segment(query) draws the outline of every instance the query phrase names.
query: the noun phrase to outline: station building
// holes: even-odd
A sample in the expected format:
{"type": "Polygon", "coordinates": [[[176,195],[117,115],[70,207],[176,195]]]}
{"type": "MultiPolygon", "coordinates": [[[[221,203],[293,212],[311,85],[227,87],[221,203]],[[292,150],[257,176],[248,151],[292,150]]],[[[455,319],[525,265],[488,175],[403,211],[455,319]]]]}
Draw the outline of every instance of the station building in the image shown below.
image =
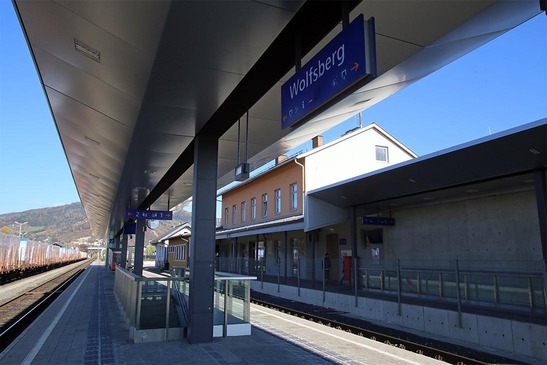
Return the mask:
{"type": "Polygon", "coordinates": [[[483,346],[487,346],[547,360],[546,269],[546,216],[547,118],[522,126],[424,156],[418,157],[375,124],[352,132],[334,141],[283,161],[264,173],[223,193],[223,226],[217,230],[217,270],[257,275],[253,290],[293,300],[325,306],[348,312],[368,319],[483,346]],[[324,255],[330,255],[330,273],[325,275],[324,255]]]}
{"type": "Polygon", "coordinates": [[[189,222],[185,222],[176,227],[170,232],[156,241],[151,243],[156,247],[156,252],[155,267],[159,269],[180,268],[184,268],[188,267],[188,262],[189,242],[191,234],[191,226],[189,222]]]}
{"type": "Polygon", "coordinates": [[[321,209],[319,216],[329,224],[336,224],[336,234],[329,230],[316,230],[311,239],[305,229],[305,213],[306,191],[346,179],[358,174],[365,173],[417,157],[414,153],[374,123],[368,126],[350,131],[336,140],[324,145],[321,136],[314,137],[311,151],[290,157],[282,156],[277,159],[274,167],[235,187],[222,193],[222,225],[217,231],[218,270],[245,274],[261,274],[277,276],[281,273],[284,278],[297,277],[312,280],[320,276],[321,260],[316,260],[319,248],[324,255],[325,246],[333,259],[333,273],[338,266],[336,260],[344,251],[344,247],[339,245],[339,241],[349,237],[349,225],[341,220],[333,221],[328,210],[321,209]]]}

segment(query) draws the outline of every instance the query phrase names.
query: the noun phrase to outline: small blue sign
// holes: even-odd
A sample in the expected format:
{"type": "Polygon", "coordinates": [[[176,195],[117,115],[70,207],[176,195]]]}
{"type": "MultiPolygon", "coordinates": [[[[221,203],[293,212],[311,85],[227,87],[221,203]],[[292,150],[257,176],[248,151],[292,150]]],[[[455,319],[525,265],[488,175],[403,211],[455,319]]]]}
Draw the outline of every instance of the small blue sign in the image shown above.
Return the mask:
{"type": "Polygon", "coordinates": [[[363,225],[391,225],[389,226],[395,225],[395,221],[394,218],[384,217],[363,217],[362,222],[363,225]]]}
{"type": "MultiPolygon", "coordinates": [[[[345,28],[307,63],[303,66],[286,82],[281,87],[282,129],[286,128],[300,121],[321,106],[370,74],[366,71],[375,69],[375,65],[367,65],[366,60],[370,58],[375,63],[375,57],[368,57],[365,50],[365,27],[364,16],[361,14],[345,28]]],[[[374,37],[369,30],[368,37],[374,37]]],[[[368,43],[374,48],[374,41],[368,43]]],[[[374,53],[375,50],[366,50],[374,53]]]]}
{"type": "Polygon", "coordinates": [[[123,233],[126,234],[136,234],[136,223],[125,223],[123,227],[123,233]]]}
{"type": "Polygon", "coordinates": [[[173,213],[170,211],[165,211],[143,210],[127,210],[125,214],[125,219],[146,220],[146,219],[155,220],[173,220],[173,213]]]}

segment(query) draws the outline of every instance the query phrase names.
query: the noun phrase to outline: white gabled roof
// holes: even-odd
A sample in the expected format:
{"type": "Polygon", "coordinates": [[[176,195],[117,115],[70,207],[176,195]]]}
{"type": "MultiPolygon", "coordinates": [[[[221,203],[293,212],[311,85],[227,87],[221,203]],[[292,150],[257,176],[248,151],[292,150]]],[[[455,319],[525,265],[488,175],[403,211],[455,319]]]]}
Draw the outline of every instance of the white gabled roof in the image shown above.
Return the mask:
{"type": "Polygon", "coordinates": [[[374,122],[368,125],[361,128],[356,128],[347,132],[340,137],[321,146],[315,148],[307,152],[301,154],[296,157],[298,159],[304,158],[306,157],[322,151],[347,140],[358,136],[371,130],[375,130],[386,138],[391,141],[407,153],[413,158],[419,157],[416,154],[394,137],[374,122]]]}
{"type": "Polygon", "coordinates": [[[156,241],[152,244],[156,243],[156,244],[162,241],[173,238],[178,237],[188,236],[191,235],[191,226],[189,222],[184,222],[184,223],[179,226],[178,226],[172,231],[156,241]]]}

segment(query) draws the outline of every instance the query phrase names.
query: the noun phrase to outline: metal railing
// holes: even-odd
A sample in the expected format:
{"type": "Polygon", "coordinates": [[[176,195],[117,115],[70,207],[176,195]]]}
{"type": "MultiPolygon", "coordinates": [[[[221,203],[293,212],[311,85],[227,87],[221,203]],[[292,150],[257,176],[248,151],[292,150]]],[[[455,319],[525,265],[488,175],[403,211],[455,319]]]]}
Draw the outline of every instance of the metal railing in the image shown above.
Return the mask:
{"type": "Polygon", "coordinates": [[[446,302],[454,304],[461,314],[462,306],[483,307],[545,316],[547,299],[546,284],[547,280],[543,261],[496,261],[454,260],[450,261],[434,260],[362,260],[358,262],[353,258],[352,267],[358,267],[357,273],[351,269],[351,281],[341,280],[343,275],[343,261],[332,260],[333,266],[330,271],[330,280],[326,281],[320,258],[314,260],[300,257],[297,259],[291,258],[287,261],[267,257],[260,260],[241,258],[219,258],[217,266],[222,269],[240,273],[257,275],[261,282],[277,283],[279,292],[280,284],[317,289],[326,292],[353,292],[354,297],[379,295],[391,297],[400,303],[406,299],[413,298],[422,299],[426,306],[428,301],[432,303],[446,302]]]}

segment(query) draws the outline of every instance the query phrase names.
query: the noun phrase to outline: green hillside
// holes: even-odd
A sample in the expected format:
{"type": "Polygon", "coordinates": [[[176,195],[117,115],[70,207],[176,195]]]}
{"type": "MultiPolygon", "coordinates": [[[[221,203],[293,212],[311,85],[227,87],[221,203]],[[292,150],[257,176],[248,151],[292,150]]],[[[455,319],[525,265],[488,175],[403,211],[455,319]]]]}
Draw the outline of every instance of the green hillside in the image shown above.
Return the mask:
{"type": "Polygon", "coordinates": [[[84,237],[89,237],[92,241],[92,234],[83,209],[81,203],[74,203],[55,207],[36,209],[21,212],[11,213],[0,215],[0,230],[5,233],[19,235],[19,226],[14,222],[29,222],[22,226],[22,231],[27,238],[40,241],[57,242],[66,244],[84,237]]]}

